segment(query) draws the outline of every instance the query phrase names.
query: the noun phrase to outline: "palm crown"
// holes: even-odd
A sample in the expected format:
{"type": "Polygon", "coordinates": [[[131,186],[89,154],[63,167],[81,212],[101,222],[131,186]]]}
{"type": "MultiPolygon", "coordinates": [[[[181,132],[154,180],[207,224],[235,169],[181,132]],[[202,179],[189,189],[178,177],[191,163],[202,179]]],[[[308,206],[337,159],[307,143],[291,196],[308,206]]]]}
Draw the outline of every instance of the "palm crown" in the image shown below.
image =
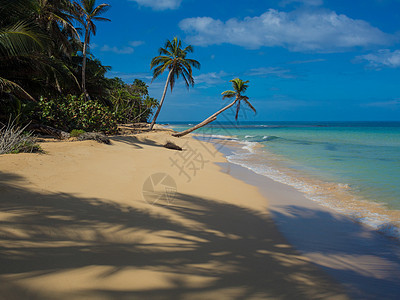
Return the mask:
{"type": "Polygon", "coordinates": [[[236,97],[236,113],[235,118],[237,121],[240,108],[240,106],[242,101],[248,106],[256,113],[256,109],[254,108],[248,100],[249,98],[246,96],[241,94],[243,93],[247,90],[249,81],[244,81],[238,78],[236,78],[229,81],[233,83],[232,84],[234,90],[229,90],[225,91],[222,93],[223,97],[223,99],[236,97]]]}
{"type": "Polygon", "coordinates": [[[194,85],[194,79],[192,75],[192,67],[199,69],[201,64],[196,60],[187,58],[187,54],[193,52],[193,47],[190,45],[182,49],[182,45],[181,40],[174,36],[173,41],[167,40],[164,47],[159,49],[159,56],[153,58],[150,65],[151,69],[154,68],[153,73],[153,80],[163,73],[167,68],[170,72],[169,85],[172,91],[176,81],[181,75],[184,80],[187,87],[194,85]]]}
{"type": "Polygon", "coordinates": [[[85,35],[82,52],[83,56],[82,69],[82,91],[86,99],[88,96],[86,89],[86,56],[87,48],[90,42],[90,33],[96,34],[96,27],[93,21],[110,21],[109,19],[98,16],[106,12],[107,12],[110,7],[110,4],[101,4],[96,7],[96,0],[80,0],[80,3],[74,0],[74,6],[75,10],[76,18],[85,28],[85,35]]]}
{"type": "Polygon", "coordinates": [[[169,70],[166,82],[159,106],[154,116],[151,124],[149,130],[152,130],[159,114],[167,92],[168,84],[172,91],[176,81],[181,75],[184,80],[187,87],[194,85],[194,79],[192,75],[192,67],[200,69],[200,64],[197,60],[186,58],[187,54],[193,52],[193,47],[190,45],[182,49],[182,43],[176,36],[171,41],[167,40],[163,48],[159,48],[159,55],[153,58],[150,64],[151,69],[153,69],[153,80],[163,73],[167,69],[169,70]]]}
{"type": "Polygon", "coordinates": [[[93,21],[110,21],[109,19],[98,16],[104,14],[110,8],[110,4],[101,4],[96,7],[96,0],[81,0],[81,4],[75,1],[74,4],[78,17],[77,19],[80,23],[91,31],[96,36],[96,26],[93,21]]]}

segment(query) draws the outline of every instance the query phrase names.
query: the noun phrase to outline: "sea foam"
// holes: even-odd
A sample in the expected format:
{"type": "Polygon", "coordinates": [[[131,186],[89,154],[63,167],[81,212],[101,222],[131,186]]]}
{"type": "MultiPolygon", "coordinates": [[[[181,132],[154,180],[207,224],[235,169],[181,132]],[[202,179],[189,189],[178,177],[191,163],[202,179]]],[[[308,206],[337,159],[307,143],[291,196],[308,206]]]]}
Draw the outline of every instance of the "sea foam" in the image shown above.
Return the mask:
{"type": "MultiPolygon", "coordinates": [[[[265,160],[260,163],[260,156],[266,155],[266,152],[260,143],[240,140],[236,141],[241,144],[241,151],[234,151],[233,154],[227,156],[228,161],[246,168],[256,173],[267,177],[273,180],[293,187],[304,194],[306,198],[330,208],[351,218],[358,222],[365,224],[377,231],[387,236],[400,239],[400,223],[392,220],[386,216],[387,209],[380,204],[368,201],[363,201],[352,194],[351,188],[350,184],[342,183],[323,182],[319,180],[312,180],[303,176],[298,172],[294,172],[276,164],[272,166],[265,160]],[[379,213],[374,212],[379,210],[379,213]]],[[[268,156],[275,156],[268,152],[268,156]]]]}

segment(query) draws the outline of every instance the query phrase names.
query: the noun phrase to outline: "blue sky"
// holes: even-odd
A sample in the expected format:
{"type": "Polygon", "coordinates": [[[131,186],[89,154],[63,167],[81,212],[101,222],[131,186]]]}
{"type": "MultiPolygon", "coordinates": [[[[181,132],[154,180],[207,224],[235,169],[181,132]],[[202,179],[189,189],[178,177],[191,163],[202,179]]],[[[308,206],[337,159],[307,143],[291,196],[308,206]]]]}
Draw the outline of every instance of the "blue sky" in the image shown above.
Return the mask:
{"type": "Polygon", "coordinates": [[[223,105],[221,92],[231,88],[230,80],[236,77],[251,81],[247,93],[258,114],[246,114],[246,121],[340,121],[387,120],[400,121],[400,0],[242,0],[97,0],[98,4],[107,2],[112,6],[105,16],[111,19],[112,23],[98,23],[98,31],[91,41],[92,52],[105,64],[112,67],[108,77],[119,76],[128,84],[138,77],[150,85],[150,96],[160,99],[167,74],[161,76],[151,83],[152,73],[149,66],[152,58],[158,54],[158,49],[167,40],[176,36],[195,47],[191,57],[201,62],[201,70],[194,70],[196,86],[188,91],[182,83],[178,83],[172,93],[168,93],[158,121],[195,121],[204,119],[223,105]]]}

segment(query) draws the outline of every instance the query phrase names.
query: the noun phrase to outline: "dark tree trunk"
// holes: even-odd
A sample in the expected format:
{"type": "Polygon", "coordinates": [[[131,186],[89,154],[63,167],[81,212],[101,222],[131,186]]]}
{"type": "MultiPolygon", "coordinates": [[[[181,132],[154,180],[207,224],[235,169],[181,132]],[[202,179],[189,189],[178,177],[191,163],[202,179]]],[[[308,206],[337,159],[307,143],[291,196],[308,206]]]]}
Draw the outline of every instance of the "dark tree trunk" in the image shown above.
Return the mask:
{"type": "Polygon", "coordinates": [[[170,70],[168,75],[161,100],[157,110],[151,123],[149,130],[151,131],[153,128],[157,118],[159,114],[165,98],[168,87],[169,81],[170,81],[170,77],[172,73],[172,70],[170,70]]]}
{"type": "Polygon", "coordinates": [[[45,125],[37,124],[30,124],[27,129],[36,132],[49,135],[59,139],[68,139],[70,136],[71,135],[67,132],[45,125]]]}

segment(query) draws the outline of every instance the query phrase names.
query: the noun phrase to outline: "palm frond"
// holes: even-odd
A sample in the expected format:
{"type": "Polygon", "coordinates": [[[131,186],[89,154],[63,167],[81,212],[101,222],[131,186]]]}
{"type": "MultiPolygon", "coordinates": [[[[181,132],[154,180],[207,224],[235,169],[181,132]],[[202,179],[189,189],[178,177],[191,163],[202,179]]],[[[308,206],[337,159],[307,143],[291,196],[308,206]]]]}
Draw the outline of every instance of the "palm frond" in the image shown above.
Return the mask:
{"type": "Polygon", "coordinates": [[[108,4],[101,4],[99,5],[95,8],[91,14],[93,16],[97,16],[105,13],[112,7],[108,4]]]}
{"type": "Polygon", "coordinates": [[[200,63],[196,60],[192,59],[185,59],[187,63],[188,63],[193,67],[197,69],[200,69],[201,67],[200,63]]]}
{"type": "Polygon", "coordinates": [[[242,100],[253,110],[256,115],[257,111],[256,110],[248,100],[248,97],[245,96],[242,100]]]}
{"type": "Polygon", "coordinates": [[[188,53],[193,53],[194,50],[192,45],[188,45],[187,47],[182,50],[183,52],[188,53]]]}
{"type": "Polygon", "coordinates": [[[99,21],[111,22],[111,20],[107,18],[101,17],[93,17],[92,20],[99,21]]]}
{"type": "Polygon", "coordinates": [[[236,92],[231,90],[226,90],[228,91],[225,91],[221,93],[223,96],[223,98],[221,99],[231,98],[235,97],[237,94],[236,92]]]}
{"type": "Polygon", "coordinates": [[[23,55],[31,52],[35,50],[39,50],[43,48],[42,40],[44,37],[39,34],[28,23],[21,21],[13,25],[0,30],[0,51],[5,55],[11,56],[12,55],[23,55]]]}
{"type": "Polygon", "coordinates": [[[19,85],[16,83],[1,77],[0,78],[0,93],[6,92],[11,93],[13,93],[25,99],[27,99],[36,102],[36,100],[27,92],[19,85]]]}

